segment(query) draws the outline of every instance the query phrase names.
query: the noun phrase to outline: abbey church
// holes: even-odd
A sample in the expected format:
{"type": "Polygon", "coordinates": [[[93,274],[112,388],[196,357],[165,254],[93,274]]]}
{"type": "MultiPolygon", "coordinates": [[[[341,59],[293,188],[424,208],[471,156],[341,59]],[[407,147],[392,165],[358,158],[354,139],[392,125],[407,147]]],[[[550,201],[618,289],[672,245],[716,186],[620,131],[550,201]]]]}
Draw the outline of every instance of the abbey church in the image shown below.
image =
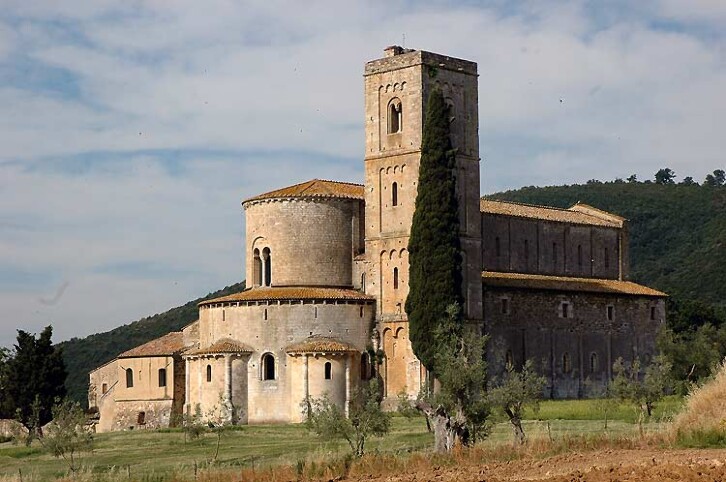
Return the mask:
{"type": "Polygon", "coordinates": [[[477,63],[437,54],[394,46],[386,49],[384,57],[365,64],[365,181],[364,185],[315,179],[256,196],[241,202],[246,219],[245,258],[246,291],[199,303],[199,319],[192,324],[123,353],[90,373],[89,406],[99,409],[98,431],[165,427],[179,423],[183,414],[197,414],[217,421],[240,424],[302,421],[302,401],[327,395],[347,413],[353,394],[361,382],[376,377],[383,383],[385,403],[391,405],[401,392],[415,398],[426,379],[426,370],[412,352],[404,306],[408,291],[408,241],[417,189],[425,100],[433,88],[441,89],[451,109],[451,134],[456,156],[466,319],[481,324],[490,337],[487,348],[490,375],[500,373],[508,363],[519,366],[530,358],[547,380],[545,398],[574,398],[600,395],[612,375],[611,368],[616,358],[647,360],[655,354],[655,334],[665,320],[665,293],[628,281],[628,228],[626,219],[584,204],[562,209],[480,199],[477,63]]]}

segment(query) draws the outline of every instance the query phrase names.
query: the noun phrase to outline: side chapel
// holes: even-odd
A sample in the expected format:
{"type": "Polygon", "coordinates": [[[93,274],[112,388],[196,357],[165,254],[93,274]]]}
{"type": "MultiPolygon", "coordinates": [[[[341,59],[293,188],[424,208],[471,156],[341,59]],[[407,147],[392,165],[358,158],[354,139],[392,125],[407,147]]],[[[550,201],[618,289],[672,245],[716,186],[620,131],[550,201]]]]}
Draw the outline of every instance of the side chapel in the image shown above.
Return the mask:
{"type": "Polygon", "coordinates": [[[248,290],[199,303],[199,321],[125,352],[90,373],[89,406],[99,409],[98,431],[164,427],[177,423],[183,414],[196,414],[235,424],[302,421],[302,400],[327,394],[347,412],[352,394],[362,380],[378,377],[383,385],[385,399],[390,405],[402,391],[414,399],[425,380],[426,370],[412,353],[404,304],[408,291],[408,240],[416,195],[425,100],[432,88],[440,88],[452,110],[451,139],[457,151],[457,182],[463,263],[465,317],[483,325],[490,338],[487,350],[490,374],[500,374],[508,362],[517,366],[532,358],[548,381],[544,396],[552,398],[574,398],[600,394],[612,376],[611,366],[618,357],[648,359],[655,354],[655,333],[665,319],[665,293],[628,281],[628,228],[626,219],[581,203],[565,209],[480,199],[477,63],[437,54],[394,46],[386,49],[384,57],[365,64],[365,185],[315,179],[253,197],[241,203],[246,216],[245,269],[248,290]]]}

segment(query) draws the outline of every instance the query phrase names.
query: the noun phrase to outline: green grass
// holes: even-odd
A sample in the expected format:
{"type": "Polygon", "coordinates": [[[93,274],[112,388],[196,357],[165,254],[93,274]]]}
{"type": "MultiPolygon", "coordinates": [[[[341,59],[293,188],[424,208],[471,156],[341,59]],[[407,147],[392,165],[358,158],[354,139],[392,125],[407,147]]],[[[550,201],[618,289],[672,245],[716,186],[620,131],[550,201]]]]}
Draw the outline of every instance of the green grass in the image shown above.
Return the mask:
{"type": "MultiPolygon", "coordinates": [[[[632,423],[637,423],[638,412],[634,406],[607,400],[592,399],[582,400],[549,400],[541,402],[538,413],[528,409],[524,418],[542,420],[604,420],[604,408],[608,405],[608,419],[632,423]]],[[[656,404],[650,421],[664,421],[671,420],[674,415],[679,412],[683,405],[684,401],[683,397],[677,396],[668,396],[656,404]]]]}
{"type": "MultiPolygon", "coordinates": [[[[216,434],[206,434],[197,440],[184,442],[184,433],[177,429],[156,431],[135,431],[101,434],[95,435],[93,455],[84,454],[84,471],[94,473],[93,480],[112,479],[114,474],[120,479],[128,480],[129,472],[133,480],[164,481],[183,474],[185,480],[197,468],[204,469],[212,458],[217,440],[216,434]]],[[[322,440],[309,432],[301,425],[260,425],[243,427],[224,433],[221,442],[216,467],[267,467],[275,465],[295,465],[303,460],[329,460],[342,458],[349,450],[344,442],[322,440]]],[[[523,426],[529,439],[548,438],[557,439],[572,435],[602,435],[615,436],[637,434],[633,409],[620,407],[610,417],[607,433],[596,409],[597,400],[544,401],[538,413],[529,415],[523,426]]],[[[23,480],[46,480],[67,475],[68,469],[64,462],[45,452],[36,442],[31,448],[8,443],[0,444],[0,478],[17,476],[19,468],[23,473],[23,480]]],[[[399,416],[393,416],[391,433],[387,437],[370,439],[366,446],[366,451],[394,454],[430,448],[434,439],[426,430],[425,420],[419,416],[409,419],[399,416]]],[[[494,446],[512,442],[512,434],[510,424],[494,416],[490,434],[482,443],[494,446]]],[[[647,431],[658,430],[661,425],[659,417],[680,406],[681,400],[674,398],[660,403],[655,421],[646,425],[647,431]]]]}

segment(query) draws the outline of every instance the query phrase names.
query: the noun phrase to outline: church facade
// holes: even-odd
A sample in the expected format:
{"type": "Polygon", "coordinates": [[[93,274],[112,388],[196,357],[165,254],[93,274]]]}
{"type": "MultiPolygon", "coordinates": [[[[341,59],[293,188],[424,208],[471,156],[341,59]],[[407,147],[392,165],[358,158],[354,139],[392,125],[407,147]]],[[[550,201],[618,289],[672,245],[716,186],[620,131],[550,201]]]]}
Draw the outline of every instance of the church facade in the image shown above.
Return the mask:
{"type": "Polygon", "coordinates": [[[665,318],[664,293],[628,281],[627,220],[580,203],[566,209],[480,200],[479,169],[477,65],[473,62],[395,46],[365,66],[365,183],[361,185],[316,179],[256,196],[242,202],[246,218],[246,291],[200,303],[198,322],[128,351],[90,373],[89,406],[99,409],[98,431],[169,426],[192,414],[227,423],[301,422],[304,400],[327,395],[346,412],[360,383],[375,377],[382,382],[386,403],[392,403],[401,392],[415,398],[426,379],[426,370],[414,355],[408,337],[408,321],[403,308],[408,291],[408,241],[417,187],[425,101],[431,89],[441,89],[451,109],[451,136],[456,152],[465,318],[482,325],[490,337],[487,352],[491,375],[498,375],[509,362],[516,366],[531,358],[548,380],[545,397],[570,398],[598,395],[610,380],[612,363],[619,357],[647,359],[655,354],[655,333],[665,318]]]}

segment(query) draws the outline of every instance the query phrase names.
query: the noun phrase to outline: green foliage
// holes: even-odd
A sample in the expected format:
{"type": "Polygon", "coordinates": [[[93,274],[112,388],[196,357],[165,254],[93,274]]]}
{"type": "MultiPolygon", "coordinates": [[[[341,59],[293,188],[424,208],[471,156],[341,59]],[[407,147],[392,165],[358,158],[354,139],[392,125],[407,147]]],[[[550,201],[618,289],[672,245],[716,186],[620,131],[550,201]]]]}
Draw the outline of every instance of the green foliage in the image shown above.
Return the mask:
{"type": "Polygon", "coordinates": [[[662,330],[658,336],[658,347],[672,365],[672,376],[675,383],[675,388],[678,393],[685,394],[695,385],[708,378],[723,359],[726,354],[726,324],[716,327],[707,323],[696,328],[677,332],[669,328],[662,330]]]}
{"type": "Polygon", "coordinates": [[[678,432],[676,435],[676,442],[678,446],[692,448],[708,448],[713,447],[718,448],[722,448],[726,446],[726,430],[720,429],[710,429],[708,430],[696,430],[685,432],[678,432]]]}
{"type": "Polygon", "coordinates": [[[609,392],[616,398],[622,401],[631,403],[639,412],[639,422],[652,415],[654,404],[663,397],[671,382],[670,376],[671,364],[664,355],[657,355],[643,371],[640,359],[636,357],[629,365],[620,357],[613,363],[613,379],[609,385],[609,392]]]}
{"type": "Polygon", "coordinates": [[[713,305],[726,306],[726,245],[723,241],[726,230],[726,189],[696,185],[665,185],[640,183],[634,178],[626,183],[607,182],[600,184],[542,187],[529,187],[488,196],[494,199],[568,208],[579,201],[622,216],[629,220],[631,280],[665,291],[675,300],[696,300],[713,305]]]}
{"type": "Polygon", "coordinates": [[[417,193],[409,243],[409,292],[405,306],[409,321],[410,337],[414,353],[428,370],[438,374],[435,364],[438,347],[431,341],[431,334],[446,315],[446,308],[453,303],[462,305],[461,247],[459,237],[458,203],[456,198],[455,157],[450,139],[449,110],[440,90],[436,89],[429,96],[426,107],[417,193]]]}
{"type": "Polygon", "coordinates": [[[719,169],[714,170],[712,174],[708,174],[705,179],[704,185],[710,187],[718,187],[723,186],[726,182],[726,171],[719,169]]]}
{"type": "Polygon", "coordinates": [[[52,410],[53,420],[46,429],[44,435],[40,440],[42,445],[56,458],[62,458],[67,464],[73,474],[80,468],[81,459],[80,455],[84,452],[91,452],[93,448],[93,438],[85,424],[86,420],[84,412],[79,403],[68,400],[65,400],[54,405],[52,410]]]}
{"type": "Polygon", "coordinates": [[[322,398],[312,399],[303,404],[306,414],[306,423],[309,429],[324,439],[338,438],[343,439],[348,443],[352,452],[356,456],[363,456],[366,440],[370,437],[381,437],[389,432],[391,421],[390,414],[383,412],[380,406],[381,398],[377,380],[373,379],[357,390],[350,403],[349,416],[346,418],[344,411],[326,395],[322,398]]]}
{"type": "Polygon", "coordinates": [[[13,352],[9,356],[5,353],[6,359],[3,364],[3,390],[0,394],[0,418],[15,418],[28,428],[32,425],[43,425],[52,419],[52,409],[55,399],[64,397],[66,393],[64,383],[67,376],[61,350],[52,345],[52,326],[47,326],[38,337],[19,329],[13,352]],[[37,421],[33,421],[33,402],[37,421]]]}
{"type": "Polygon", "coordinates": [[[676,175],[674,171],[669,168],[665,168],[658,170],[655,174],[655,183],[663,185],[671,184],[675,184],[674,180],[676,175]]]}
{"type": "Polygon", "coordinates": [[[85,407],[87,403],[88,389],[88,375],[90,371],[106,363],[116,357],[120,353],[159,337],[172,331],[176,331],[198,319],[199,314],[197,304],[202,301],[235,293],[245,289],[245,283],[241,282],[209,294],[202,298],[197,299],[163,313],[154,315],[114,329],[108,332],[91,335],[82,339],[76,338],[63,342],[58,345],[63,350],[63,354],[68,373],[66,384],[67,391],[69,398],[80,402],[85,407]]]}
{"type": "Polygon", "coordinates": [[[529,358],[519,371],[512,364],[508,364],[502,381],[493,380],[493,388],[489,390],[488,397],[490,404],[505,413],[512,425],[515,441],[520,444],[525,443],[525,434],[521,424],[525,407],[529,406],[536,412],[546,383],[545,378],[537,374],[533,361],[529,358]]]}

